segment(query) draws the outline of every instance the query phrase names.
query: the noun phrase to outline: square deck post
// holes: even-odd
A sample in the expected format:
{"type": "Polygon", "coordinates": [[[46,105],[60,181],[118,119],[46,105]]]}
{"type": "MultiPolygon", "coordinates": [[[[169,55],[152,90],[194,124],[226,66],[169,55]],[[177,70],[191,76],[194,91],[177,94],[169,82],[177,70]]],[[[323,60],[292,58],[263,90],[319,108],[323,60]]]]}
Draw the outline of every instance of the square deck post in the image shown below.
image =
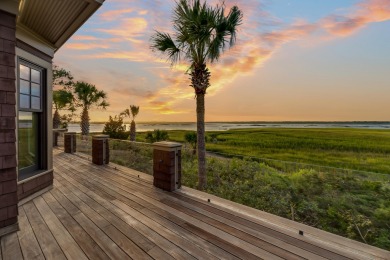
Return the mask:
{"type": "Polygon", "coordinates": [[[69,132],[64,134],[64,149],[65,153],[75,153],[76,151],[76,133],[74,132],[69,132]]]}
{"type": "Polygon", "coordinates": [[[181,188],[181,152],[182,146],[180,143],[168,142],[158,142],[153,144],[153,168],[154,186],[167,191],[173,191],[181,188]]]}
{"type": "Polygon", "coordinates": [[[58,137],[63,133],[67,132],[69,130],[65,129],[53,129],[53,147],[57,147],[58,145],[58,137]]]}
{"type": "Polygon", "coordinates": [[[97,165],[100,165],[109,164],[109,136],[107,135],[94,135],[92,139],[92,162],[97,165]]]}

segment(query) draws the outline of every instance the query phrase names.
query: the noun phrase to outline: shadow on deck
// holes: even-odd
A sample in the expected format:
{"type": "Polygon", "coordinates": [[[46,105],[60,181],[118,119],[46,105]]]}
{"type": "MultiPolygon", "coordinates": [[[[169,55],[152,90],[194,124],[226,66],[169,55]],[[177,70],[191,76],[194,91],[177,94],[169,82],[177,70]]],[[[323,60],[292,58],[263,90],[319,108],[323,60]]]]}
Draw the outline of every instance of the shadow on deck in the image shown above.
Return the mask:
{"type": "Polygon", "coordinates": [[[385,251],[263,212],[184,187],[180,192],[168,193],[153,187],[151,176],[119,166],[96,166],[81,156],[66,154],[59,150],[54,150],[54,185],[53,189],[19,207],[19,232],[1,238],[1,250],[0,259],[124,259],[195,259],[379,259],[390,259],[390,252],[385,251]],[[305,231],[303,236],[298,234],[299,230],[305,231]]]}

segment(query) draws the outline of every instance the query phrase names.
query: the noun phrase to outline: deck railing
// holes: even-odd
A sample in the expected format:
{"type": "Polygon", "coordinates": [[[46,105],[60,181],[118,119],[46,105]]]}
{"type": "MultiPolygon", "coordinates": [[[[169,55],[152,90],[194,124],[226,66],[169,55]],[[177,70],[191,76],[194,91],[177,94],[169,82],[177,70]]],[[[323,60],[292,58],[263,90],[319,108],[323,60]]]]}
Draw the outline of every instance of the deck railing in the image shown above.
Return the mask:
{"type": "MultiPolygon", "coordinates": [[[[390,185],[390,175],[386,174],[348,169],[325,166],[286,161],[235,154],[227,154],[215,152],[207,152],[206,155],[208,171],[211,175],[210,178],[216,181],[220,179],[218,171],[240,171],[239,167],[248,167],[246,170],[255,174],[277,174],[286,176],[294,174],[301,171],[309,171],[316,172],[327,175],[332,174],[347,176],[351,175],[362,180],[367,180],[383,182],[390,185]]],[[[115,139],[110,139],[109,143],[110,155],[110,161],[117,164],[143,172],[152,175],[153,173],[153,145],[149,143],[115,139]]],[[[182,169],[185,176],[184,182],[188,179],[197,180],[197,156],[189,144],[183,144],[182,151],[182,169]]],[[[92,157],[92,136],[84,137],[77,134],[77,151],[92,157]]],[[[63,138],[63,133],[61,132],[58,138],[58,147],[63,147],[64,143],[63,138]]]]}
{"type": "MultiPolygon", "coordinates": [[[[238,155],[207,152],[207,176],[208,184],[206,192],[258,209],[357,240],[369,243],[381,243],[376,237],[390,235],[386,220],[390,190],[390,175],[377,173],[292,162],[238,155]]],[[[110,162],[153,175],[153,144],[147,143],[109,139],[110,162]]],[[[198,176],[197,156],[189,145],[184,144],[181,151],[181,182],[183,186],[197,188],[198,176]]],[[[77,152],[85,153],[91,158],[92,150],[91,138],[82,141],[78,136],[77,141],[77,152]]]]}

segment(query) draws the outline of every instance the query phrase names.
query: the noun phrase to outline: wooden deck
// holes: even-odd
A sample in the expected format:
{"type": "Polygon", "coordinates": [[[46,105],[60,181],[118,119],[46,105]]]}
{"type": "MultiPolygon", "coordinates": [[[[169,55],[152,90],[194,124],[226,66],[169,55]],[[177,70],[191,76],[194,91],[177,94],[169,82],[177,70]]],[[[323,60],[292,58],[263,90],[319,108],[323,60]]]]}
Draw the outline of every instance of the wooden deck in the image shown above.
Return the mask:
{"type": "Polygon", "coordinates": [[[55,173],[54,188],[19,207],[19,219],[20,231],[1,238],[1,250],[0,259],[132,259],[286,259],[390,259],[390,252],[385,251],[337,236],[260,211],[240,205],[185,187],[180,192],[166,193],[153,187],[151,176],[115,165],[101,167],[93,165],[86,159],[81,156],[65,154],[59,150],[55,150],[54,155],[55,173]],[[298,234],[299,230],[305,231],[303,236],[298,234]]]}

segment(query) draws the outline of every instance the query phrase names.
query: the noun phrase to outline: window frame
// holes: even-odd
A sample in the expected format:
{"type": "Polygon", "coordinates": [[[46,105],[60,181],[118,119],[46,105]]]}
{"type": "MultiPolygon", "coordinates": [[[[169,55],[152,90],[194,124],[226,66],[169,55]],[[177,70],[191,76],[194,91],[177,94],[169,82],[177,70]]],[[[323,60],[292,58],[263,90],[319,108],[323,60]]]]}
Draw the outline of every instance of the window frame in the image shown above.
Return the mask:
{"type": "Polygon", "coordinates": [[[19,58],[18,63],[17,83],[18,87],[18,110],[20,111],[31,112],[37,112],[39,113],[43,112],[44,108],[43,96],[44,84],[44,75],[45,69],[21,58],[19,58]],[[40,72],[40,96],[32,95],[32,84],[36,84],[38,83],[32,81],[31,69],[33,69],[40,72]],[[22,65],[29,68],[30,70],[29,80],[23,79],[20,76],[20,65],[22,65]],[[20,105],[20,97],[21,95],[28,96],[29,98],[29,106],[30,108],[22,108],[20,105]],[[20,92],[21,83],[20,85],[21,80],[25,81],[29,83],[29,94],[25,94],[20,92]],[[32,105],[32,97],[39,97],[40,99],[40,109],[35,109],[31,108],[32,105]]]}
{"type": "Polygon", "coordinates": [[[38,134],[37,138],[38,142],[37,147],[37,154],[38,158],[36,164],[31,166],[20,169],[18,169],[18,181],[22,181],[35,176],[47,170],[48,168],[48,124],[47,93],[48,82],[47,79],[47,68],[37,65],[21,57],[17,57],[17,98],[18,102],[17,109],[18,114],[17,119],[17,130],[19,133],[19,111],[24,112],[31,112],[37,115],[38,120],[37,125],[38,128],[37,133],[38,134]],[[30,90],[30,94],[28,95],[30,99],[30,108],[20,108],[20,81],[23,80],[20,76],[20,65],[22,65],[30,68],[30,79],[29,84],[30,90]],[[31,68],[41,72],[40,79],[40,109],[31,109],[31,96],[36,97],[38,96],[31,95],[31,83],[36,83],[31,81],[31,68]]]}

